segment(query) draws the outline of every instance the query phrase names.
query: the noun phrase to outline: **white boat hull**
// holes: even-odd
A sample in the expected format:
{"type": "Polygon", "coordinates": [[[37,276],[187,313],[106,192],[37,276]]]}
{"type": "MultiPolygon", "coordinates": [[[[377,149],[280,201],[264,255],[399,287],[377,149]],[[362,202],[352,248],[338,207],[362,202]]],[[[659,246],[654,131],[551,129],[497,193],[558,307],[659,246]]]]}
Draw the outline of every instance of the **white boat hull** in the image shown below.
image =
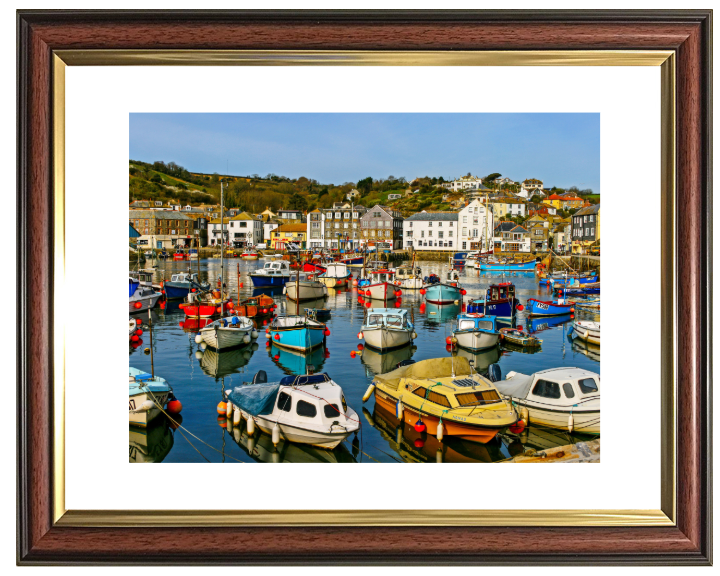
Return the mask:
{"type": "Polygon", "coordinates": [[[395,329],[384,327],[375,327],[367,328],[363,327],[363,334],[366,345],[379,350],[388,350],[406,346],[412,339],[413,329],[395,329]]]}
{"type": "Polygon", "coordinates": [[[576,322],[573,327],[573,330],[577,338],[593,344],[600,345],[600,328],[599,324],[591,322],[576,322]]]}
{"type": "Polygon", "coordinates": [[[168,398],[169,392],[153,392],[152,397],[146,392],[143,392],[129,396],[129,424],[137,426],[147,426],[148,423],[163,412],[157,407],[157,403],[164,408],[168,398]],[[153,400],[154,397],[153,407],[149,409],[142,408],[145,403],[153,400]]]}
{"type": "Polygon", "coordinates": [[[400,281],[400,287],[403,289],[419,290],[423,288],[423,282],[421,278],[408,278],[400,281]]]}
{"type": "MultiPolygon", "coordinates": [[[[515,398],[514,400],[517,405],[527,407],[529,413],[530,425],[539,425],[568,431],[570,409],[564,410],[557,408],[550,410],[542,408],[531,401],[515,398]]],[[[572,412],[574,422],[573,427],[574,432],[590,434],[600,434],[600,410],[591,410],[585,411],[575,408],[572,412]]]]}
{"type": "Polygon", "coordinates": [[[370,292],[369,297],[373,299],[384,300],[393,300],[396,298],[395,293],[395,286],[386,282],[371,285],[364,288],[366,295],[368,291],[370,292]]]}
{"type": "Polygon", "coordinates": [[[459,346],[471,350],[479,350],[493,347],[499,342],[499,334],[490,333],[478,331],[468,331],[455,333],[459,346]]]}
{"type": "Polygon", "coordinates": [[[297,294],[299,293],[299,301],[322,299],[328,295],[327,288],[322,282],[317,282],[301,281],[298,283],[291,281],[286,284],[285,289],[287,297],[291,300],[296,301],[298,300],[297,294]],[[299,290],[297,285],[299,283],[299,290]]]}
{"type": "Polygon", "coordinates": [[[252,328],[248,328],[220,327],[212,325],[201,329],[200,334],[204,342],[210,347],[220,351],[249,344],[251,341],[251,335],[252,328]],[[245,341],[246,336],[250,340],[245,341]]]}
{"type": "Polygon", "coordinates": [[[158,292],[150,296],[146,296],[140,297],[134,299],[131,297],[129,301],[129,313],[132,314],[140,313],[151,309],[154,307],[162,295],[162,294],[158,292]],[[135,305],[138,301],[141,305],[138,309],[135,305]]]}
{"type": "MultiPolygon", "coordinates": [[[[302,428],[289,423],[277,422],[280,433],[280,438],[291,442],[310,445],[331,450],[338,446],[339,444],[358,429],[357,425],[346,430],[341,427],[337,426],[331,431],[309,428],[302,428]]],[[[258,416],[254,418],[255,423],[260,430],[267,434],[272,435],[272,431],[276,423],[274,418],[270,419],[263,416],[258,416]]],[[[348,417],[357,421],[359,416],[350,408],[348,408],[347,413],[348,417]]],[[[243,411],[242,414],[246,421],[251,416],[243,411]]]]}

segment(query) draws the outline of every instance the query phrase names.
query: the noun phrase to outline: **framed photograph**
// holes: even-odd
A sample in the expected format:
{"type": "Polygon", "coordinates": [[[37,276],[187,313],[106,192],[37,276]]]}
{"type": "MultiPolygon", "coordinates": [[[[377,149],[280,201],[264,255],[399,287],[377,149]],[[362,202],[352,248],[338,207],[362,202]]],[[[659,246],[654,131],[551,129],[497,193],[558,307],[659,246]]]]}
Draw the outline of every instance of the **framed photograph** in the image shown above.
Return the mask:
{"type": "Polygon", "coordinates": [[[697,564],[711,563],[710,345],[711,105],[711,11],[166,11],[19,11],[18,16],[18,455],[18,564],[697,564]],[[600,401],[600,279],[605,280],[602,372],[606,398],[600,401]],[[124,435],[124,371],[129,362],[129,437],[124,435]],[[127,251],[130,290],[128,316],[123,306],[127,251]],[[117,327],[129,317],[129,354],[117,327]]]}

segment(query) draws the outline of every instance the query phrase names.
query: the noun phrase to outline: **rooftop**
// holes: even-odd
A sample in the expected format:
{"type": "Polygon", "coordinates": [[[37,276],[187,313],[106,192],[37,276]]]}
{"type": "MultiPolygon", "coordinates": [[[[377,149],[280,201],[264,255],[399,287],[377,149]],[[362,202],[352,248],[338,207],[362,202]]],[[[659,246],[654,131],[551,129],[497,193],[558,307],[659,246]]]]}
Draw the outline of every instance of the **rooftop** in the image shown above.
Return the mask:
{"type": "Polygon", "coordinates": [[[408,221],[458,221],[459,214],[455,212],[419,212],[421,213],[416,213],[409,217],[404,220],[408,221]]]}

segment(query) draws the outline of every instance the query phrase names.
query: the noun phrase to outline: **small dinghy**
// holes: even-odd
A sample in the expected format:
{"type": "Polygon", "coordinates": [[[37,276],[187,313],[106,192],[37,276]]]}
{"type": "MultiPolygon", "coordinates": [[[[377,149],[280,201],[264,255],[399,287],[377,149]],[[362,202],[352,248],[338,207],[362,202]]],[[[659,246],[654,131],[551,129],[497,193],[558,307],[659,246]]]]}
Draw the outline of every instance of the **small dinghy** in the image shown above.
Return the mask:
{"type": "Polygon", "coordinates": [[[444,305],[459,302],[466,293],[459,284],[459,275],[457,271],[453,269],[449,269],[446,273],[446,277],[445,282],[440,282],[436,275],[437,281],[426,284],[419,292],[425,296],[426,302],[434,304],[444,305]]]}
{"type": "Polygon", "coordinates": [[[457,345],[468,350],[480,350],[493,347],[498,343],[500,335],[497,330],[496,317],[482,314],[462,314],[458,316],[458,328],[453,332],[453,336],[457,341],[457,345]]]}
{"type": "Polygon", "coordinates": [[[521,409],[521,415],[529,419],[529,423],[565,430],[591,434],[600,434],[600,374],[577,368],[564,367],[540,371],[531,375],[509,372],[506,379],[494,383],[501,394],[511,398],[521,409]]]}
{"type": "Polygon", "coordinates": [[[366,346],[383,351],[391,350],[404,347],[417,337],[413,326],[408,317],[408,311],[404,309],[386,308],[374,308],[369,311],[358,338],[364,338],[366,346]]]}
{"type": "Polygon", "coordinates": [[[202,293],[192,291],[192,288],[185,301],[179,305],[187,317],[200,318],[209,318],[218,314],[225,313],[233,308],[232,301],[226,297],[224,299],[219,290],[215,290],[202,293]]]}
{"type": "Polygon", "coordinates": [[[575,337],[595,345],[600,345],[600,322],[582,321],[575,321],[573,327],[573,333],[575,337]]]}
{"type": "Polygon", "coordinates": [[[186,298],[193,288],[197,291],[207,291],[211,286],[207,283],[200,283],[197,273],[185,273],[181,272],[172,274],[170,281],[164,282],[163,287],[167,299],[179,299],[186,298]]]}
{"type": "Polygon", "coordinates": [[[226,350],[250,344],[252,340],[257,338],[258,334],[252,321],[246,317],[232,316],[220,318],[202,328],[196,338],[196,343],[200,344],[203,342],[208,346],[218,351],[226,350]]]}
{"type": "MultiPolygon", "coordinates": [[[[135,283],[137,287],[131,295],[129,299],[129,313],[132,314],[143,312],[151,309],[155,306],[162,295],[160,292],[156,292],[152,287],[145,286],[135,283]]],[[[130,286],[133,287],[133,279],[130,277],[130,286]]]]}
{"type": "Polygon", "coordinates": [[[500,339],[506,342],[525,347],[540,347],[542,342],[543,341],[522,331],[514,328],[500,328],[500,339]]]}
{"type": "Polygon", "coordinates": [[[228,402],[228,413],[232,412],[234,425],[239,425],[241,416],[245,419],[248,434],[252,436],[256,426],[270,436],[274,445],[283,440],[332,450],[350,435],[359,429],[359,418],[356,412],[347,405],[342,388],[326,374],[287,376],[276,382],[268,383],[265,372],[261,370],[255,376],[252,382],[226,391],[228,402]]]}
{"type": "Polygon", "coordinates": [[[338,262],[334,263],[325,264],[325,269],[317,276],[317,280],[323,283],[326,287],[330,288],[343,287],[348,285],[349,280],[351,273],[346,264],[338,262]]]}

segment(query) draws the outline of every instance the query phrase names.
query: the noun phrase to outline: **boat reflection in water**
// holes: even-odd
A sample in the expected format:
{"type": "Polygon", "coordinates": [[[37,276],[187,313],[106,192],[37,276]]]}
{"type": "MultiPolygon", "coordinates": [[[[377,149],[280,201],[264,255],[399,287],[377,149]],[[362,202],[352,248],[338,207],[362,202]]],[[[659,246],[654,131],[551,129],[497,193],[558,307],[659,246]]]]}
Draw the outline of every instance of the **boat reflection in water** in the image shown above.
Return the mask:
{"type": "Polygon", "coordinates": [[[571,321],[572,319],[570,314],[565,314],[563,315],[548,317],[526,317],[525,321],[526,323],[526,330],[531,334],[537,333],[547,329],[556,327],[571,321]]]}
{"type": "Polygon", "coordinates": [[[254,287],[252,292],[252,296],[258,296],[264,294],[273,297],[278,296],[282,296],[284,286],[280,285],[276,286],[254,287]]]}
{"type": "Polygon", "coordinates": [[[542,346],[524,346],[506,341],[503,341],[501,345],[503,351],[507,351],[525,354],[534,354],[538,353],[542,351],[542,346]]]}
{"type": "Polygon", "coordinates": [[[391,371],[396,368],[398,363],[410,359],[417,348],[416,346],[409,344],[407,346],[397,349],[382,353],[376,350],[366,347],[361,351],[361,362],[366,368],[366,374],[370,377],[376,374],[383,374],[391,371]]]}
{"type": "Polygon", "coordinates": [[[320,372],[324,364],[326,356],[330,353],[322,346],[317,347],[307,353],[279,347],[273,344],[267,348],[268,354],[274,362],[285,374],[292,375],[299,375],[320,372]]]}
{"type": "MultiPolygon", "coordinates": [[[[163,417],[154,419],[145,427],[129,426],[129,463],[159,463],[163,461],[174,445],[174,433],[167,418],[163,417]]],[[[183,420],[180,415],[175,415],[174,419],[179,423],[183,420]]]]}
{"type": "Polygon", "coordinates": [[[243,369],[249,362],[254,351],[258,350],[258,344],[255,342],[242,347],[218,352],[210,347],[203,350],[198,350],[195,355],[200,362],[201,369],[207,375],[215,379],[219,379],[232,374],[245,373],[243,369]]]}
{"type": "Polygon", "coordinates": [[[470,350],[459,347],[456,350],[456,355],[473,361],[475,369],[480,373],[485,374],[491,364],[495,363],[500,359],[501,353],[499,346],[495,346],[490,348],[477,351],[470,350]]]}
{"type": "Polygon", "coordinates": [[[396,452],[404,462],[446,462],[451,463],[470,462],[492,462],[505,459],[507,455],[502,452],[502,443],[496,440],[483,444],[447,437],[441,443],[435,437],[424,432],[420,433],[415,430],[413,426],[397,419],[394,414],[376,403],[371,415],[367,408],[363,408],[363,413],[368,423],[380,432],[381,436],[386,440],[390,448],[396,452]]]}
{"type": "Polygon", "coordinates": [[[457,304],[437,305],[438,304],[427,303],[425,306],[425,325],[436,326],[448,320],[456,318],[461,312],[461,305],[457,304]]]}
{"type": "Polygon", "coordinates": [[[499,434],[498,437],[502,443],[506,446],[511,457],[515,457],[530,451],[541,451],[561,446],[569,445],[596,439],[598,435],[592,435],[575,433],[533,425],[531,420],[530,425],[524,429],[522,433],[518,435],[510,433],[509,431],[499,434]]]}
{"type": "Polygon", "coordinates": [[[319,299],[305,300],[301,300],[299,308],[297,302],[292,300],[286,299],[284,300],[286,313],[292,315],[298,315],[305,316],[305,308],[312,309],[322,309],[326,308],[326,298],[317,298],[319,299]]]}
{"type": "Polygon", "coordinates": [[[359,453],[360,445],[357,435],[350,444],[352,452],[347,448],[348,442],[343,442],[332,450],[317,448],[307,444],[298,444],[281,439],[276,447],[273,444],[271,436],[258,431],[252,436],[248,435],[243,424],[234,428],[230,421],[226,422],[227,432],[243,451],[254,460],[258,462],[275,463],[353,463],[357,462],[356,457],[359,453]]]}
{"type": "Polygon", "coordinates": [[[583,354],[593,360],[600,362],[600,346],[596,344],[590,343],[573,337],[571,333],[567,337],[572,344],[572,350],[583,354]]]}

